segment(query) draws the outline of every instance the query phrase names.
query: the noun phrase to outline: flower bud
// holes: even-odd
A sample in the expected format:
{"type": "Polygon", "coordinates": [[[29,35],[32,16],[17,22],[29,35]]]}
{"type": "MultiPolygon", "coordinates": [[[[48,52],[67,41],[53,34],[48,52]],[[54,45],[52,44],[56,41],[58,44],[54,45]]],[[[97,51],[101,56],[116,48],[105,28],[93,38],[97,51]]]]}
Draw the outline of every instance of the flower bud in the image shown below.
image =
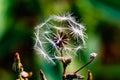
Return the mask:
{"type": "Polygon", "coordinates": [[[90,55],[90,59],[94,59],[97,55],[96,53],[91,53],[90,55]]]}

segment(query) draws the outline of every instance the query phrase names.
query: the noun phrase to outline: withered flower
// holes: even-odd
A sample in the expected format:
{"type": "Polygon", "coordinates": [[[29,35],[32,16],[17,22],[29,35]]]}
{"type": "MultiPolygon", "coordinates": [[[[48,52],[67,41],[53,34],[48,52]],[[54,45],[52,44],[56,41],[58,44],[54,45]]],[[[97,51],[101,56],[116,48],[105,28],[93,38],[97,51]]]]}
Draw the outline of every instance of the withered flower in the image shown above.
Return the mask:
{"type": "Polygon", "coordinates": [[[60,48],[63,48],[66,44],[67,46],[68,40],[68,38],[66,34],[63,34],[63,32],[59,32],[61,33],[57,35],[56,34],[53,40],[56,45],[60,48]]]}
{"type": "Polygon", "coordinates": [[[63,53],[64,51],[64,54],[76,54],[79,49],[80,51],[80,49],[85,47],[85,41],[87,37],[86,36],[85,31],[85,27],[81,24],[77,22],[76,21],[69,13],[68,15],[62,16],[58,16],[54,15],[49,17],[46,21],[35,27],[35,43],[34,47],[37,52],[45,57],[48,61],[53,62],[52,58],[53,59],[56,55],[58,56],[61,55],[61,48],[63,53]],[[55,55],[53,54],[57,54],[55,55]]]}

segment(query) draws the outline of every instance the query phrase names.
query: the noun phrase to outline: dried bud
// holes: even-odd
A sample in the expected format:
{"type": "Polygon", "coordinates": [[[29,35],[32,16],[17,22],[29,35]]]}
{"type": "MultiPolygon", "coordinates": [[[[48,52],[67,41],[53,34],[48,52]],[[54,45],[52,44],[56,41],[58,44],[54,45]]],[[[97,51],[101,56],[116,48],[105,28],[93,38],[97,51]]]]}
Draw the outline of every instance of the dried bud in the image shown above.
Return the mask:
{"type": "Polygon", "coordinates": [[[12,67],[13,71],[14,71],[18,74],[22,72],[23,71],[23,67],[21,61],[20,62],[20,57],[18,52],[16,52],[15,55],[14,62],[12,67]]]}
{"type": "Polygon", "coordinates": [[[65,58],[63,57],[61,61],[65,64],[68,65],[70,62],[71,64],[71,57],[65,58]]]}
{"type": "Polygon", "coordinates": [[[30,73],[24,71],[24,69],[21,62],[20,57],[18,52],[15,53],[15,54],[13,66],[12,67],[14,72],[17,74],[18,78],[17,80],[28,80],[28,77],[32,76],[32,72],[28,72],[30,73]]]}
{"type": "Polygon", "coordinates": [[[19,53],[17,51],[15,54],[15,57],[19,57],[19,53]]]}
{"type": "Polygon", "coordinates": [[[84,79],[84,76],[80,75],[75,73],[76,74],[68,74],[66,77],[67,80],[80,79],[84,79]]]}
{"type": "Polygon", "coordinates": [[[55,56],[55,59],[62,61],[64,64],[68,64],[71,63],[72,58],[70,57],[59,57],[55,56]]]}
{"type": "Polygon", "coordinates": [[[67,64],[71,63],[71,57],[67,58],[65,58],[65,63],[67,64]]]}
{"type": "Polygon", "coordinates": [[[98,55],[95,53],[91,53],[90,56],[91,59],[93,59],[98,55]]]}
{"type": "Polygon", "coordinates": [[[23,71],[19,74],[24,78],[27,78],[31,76],[32,76],[32,72],[29,72],[29,73],[25,71],[23,71]]]}
{"type": "Polygon", "coordinates": [[[18,52],[15,53],[15,59],[14,57],[15,62],[20,63],[20,56],[18,52]]]}

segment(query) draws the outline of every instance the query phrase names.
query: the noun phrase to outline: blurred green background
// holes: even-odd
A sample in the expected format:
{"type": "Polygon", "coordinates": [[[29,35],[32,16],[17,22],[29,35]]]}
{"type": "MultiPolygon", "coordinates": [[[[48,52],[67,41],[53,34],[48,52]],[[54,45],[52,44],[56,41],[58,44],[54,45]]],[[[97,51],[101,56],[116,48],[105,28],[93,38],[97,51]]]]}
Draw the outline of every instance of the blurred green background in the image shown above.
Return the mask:
{"type": "Polygon", "coordinates": [[[120,22],[120,1],[116,0],[0,0],[0,80],[15,80],[16,77],[14,72],[12,70],[12,64],[14,60],[14,56],[15,52],[19,52],[25,71],[33,71],[33,76],[29,79],[32,80],[40,80],[39,69],[42,69],[46,75],[46,77],[50,80],[61,80],[62,70],[61,63],[57,62],[55,63],[58,65],[53,65],[49,63],[43,58],[37,54],[35,52],[33,48],[34,44],[34,27],[45,20],[46,19],[51,15],[54,14],[59,15],[64,14],[67,12],[72,13],[72,15],[76,17],[77,20],[82,23],[86,26],[86,32],[88,36],[87,45],[86,49],[80,51],[78,55],[73,57],[73,61],[72,62],[67,69],[67,73],[74,72],[80,66],[85,63],[89,60],[89,54],[92,52],[96,52],[98,55],[96,60],[91,64],[85,68],[80,72],[78,72],[86,77],[87,77],[87,70],[90,69],[93,75],[94,80],[120,80],[120,75],[119,77],[120,71],[120,22]]]}

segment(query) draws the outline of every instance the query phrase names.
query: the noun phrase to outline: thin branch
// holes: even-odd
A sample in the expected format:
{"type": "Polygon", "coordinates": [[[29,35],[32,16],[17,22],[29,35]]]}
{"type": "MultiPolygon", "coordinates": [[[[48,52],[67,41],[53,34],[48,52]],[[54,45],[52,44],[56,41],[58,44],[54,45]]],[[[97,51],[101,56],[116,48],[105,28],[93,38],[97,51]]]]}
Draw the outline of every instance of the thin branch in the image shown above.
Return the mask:
{"type": "Polygon", "coordinates": [[[74,72],[75,73],[79,72],[81,70],[86,66],[91,63],[94,59],[95,58],[91,58],[87,63],[74,72]]]}
{"type": "Polygon", "coordinates": [[[90,56],[90,60],[84,65],[74,72],[75,73],[79,72],[81,70],[93,61],[97,55],[96,53],[91,53],[90,56]]]}
{"type": "Polygon", "coordinates": [[[47,80],[45,75],[41,69],[40,68],[40,73],[42,80],[47,80]]]}
{"type": "Polygon", "coordinates": [[[90,70],[88,70],[88,76],[87,80],[94,80],[92,78],[92,74],[90,70]]]}

